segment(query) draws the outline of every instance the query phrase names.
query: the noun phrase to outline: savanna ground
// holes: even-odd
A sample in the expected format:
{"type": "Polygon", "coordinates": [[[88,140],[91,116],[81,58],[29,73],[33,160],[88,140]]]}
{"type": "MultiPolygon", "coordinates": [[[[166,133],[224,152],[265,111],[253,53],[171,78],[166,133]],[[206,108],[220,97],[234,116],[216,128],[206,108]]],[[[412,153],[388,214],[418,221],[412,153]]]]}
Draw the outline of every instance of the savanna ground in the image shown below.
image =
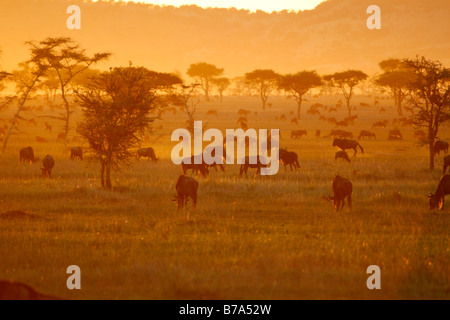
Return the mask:
{"type": "MultiPolygon", "coordinates": [[[[330,138],[314,138],[316,128],[326,135],[335,127],[305,113],[310,104],[319,102],[333,107],[341,97],[308,98],[303,110],[304,117],[298,126],[290,123],[296,102],[280,97],[271,98],[272,107],[263,113],[258,98],[228,97],[222,102],[202,103],[196,116],[211,128],[237,128],[237,109],[244,108],[259,112],[249,116],[249,128],[281,128],[281,146],[298,153],[301,167],[298,172],[280,170],[276,176],[258,178],[251,173],[248,178],[238,178],[238,166],[227,166],[225,173],[212,171],[209,178],[199,179],[199,201],[197,210],[177,211],[173,199],[175,182],[182,170],[170,161],[170,152],[175,143],[170,141],[171,131],[184,125],[186,114],[165,115],[164,120],[155,122],[154,127],[164,126],[141,146],[152,146],[162,161],[155,163],[143,159],[113,175],[114,192],[99,189],[99,164],[69,160],[61,143],[56,143],[56,133],[62,129],[62,122],[37,117],[51,112],[45,107],[44,111],[25,114],[27,118],[34,116],[38,123],[37,127],[25,125],[20,128],[23,133],[12,136],[6,152],[0,156],[0,186],[1,212],[19,210],[34,216],[0,218],[0,278],[25,282],[42,292],[70,299],[313,299],[321,298],[349,299],[450,299],[449,240],[450,222],[448,210],[438,212],[429,210],[427,195],[435,191],[441,174],[443,155],[436,159],[436,170],[428,171],[428,149],[416,146],[412,128],[399,127],[406,140],[387,142],[388,129],[393,129],[392,122],[386,129],[376,130],[377,140],[360,142],[366,151],[349,164],[334,160],[335,149],[330,138]],[[337,173],[353,181],[353,212],[333,213],[331,203],[322,198],[331,194],[331,180],[337,173]],[[40,173],[41,162],[31,165],[18,164],[18,151],[29,144],[41,160],[48,153],[55,157],[56,163],[51,180],[44,180],[40,173]],[[66,286],[66,268],[70,265],[80,265],[82,290],[69,291],[66,286]],[[378,265],[381,269],[381,290],[367,290],[368,265],[378,265]],[[309,135],[297,141],[289,138],[291,129],[306,129],[309,135]],[[53,133],[45,132],[43,121],[53,124],[53,133]],[[205,116],[208,109],[218,109],[219,116],[205,116]],[[47,138],[49,143],[36,143],[35,135],[47,138]],[[275,121],[282,114],[287,115],[287,121],[275,121]]],[[[358,107],[361,100],[373,105],[374,97],[357,97],[351,102],[357,106],[358,121],[349,129],[356,137],[361,129],[371,130],[372,122],[395,118],[391,100],[380,99],[380,106],[389,109],[385,114],[379,114],[376,107],[366,108],[358,107]]],[[[450,127],[445,127],[439,136],[444,139],[450,138],[450,127]]],[[[337,115],[324,113],[328,117],[344,118],[347,112],[342,109],[337,115]]]]}

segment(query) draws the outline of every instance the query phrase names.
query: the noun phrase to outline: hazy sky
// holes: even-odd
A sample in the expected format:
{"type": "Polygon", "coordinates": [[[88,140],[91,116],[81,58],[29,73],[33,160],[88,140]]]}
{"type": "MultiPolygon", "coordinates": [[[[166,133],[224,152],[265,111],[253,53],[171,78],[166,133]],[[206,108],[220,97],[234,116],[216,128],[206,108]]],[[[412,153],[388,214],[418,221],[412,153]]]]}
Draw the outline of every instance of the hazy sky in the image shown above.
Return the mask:
{"type": "MultiPolygon", "coordinates": [[[[139,0],[134,0],[134,2],[143,2],[161,5],[170,5],[179,6],[185,4],[195,4],[202,7],[235,7],[239,9],[248,9],[254,11],[259,9],[267,12],[274,11],[280,11],[285,9],[289,10],[292,9],[297,11],[302,10],[312,9],[325,0],[139,0]]],[[[128,2],[132,0],[124,0],[128,2]]]]}

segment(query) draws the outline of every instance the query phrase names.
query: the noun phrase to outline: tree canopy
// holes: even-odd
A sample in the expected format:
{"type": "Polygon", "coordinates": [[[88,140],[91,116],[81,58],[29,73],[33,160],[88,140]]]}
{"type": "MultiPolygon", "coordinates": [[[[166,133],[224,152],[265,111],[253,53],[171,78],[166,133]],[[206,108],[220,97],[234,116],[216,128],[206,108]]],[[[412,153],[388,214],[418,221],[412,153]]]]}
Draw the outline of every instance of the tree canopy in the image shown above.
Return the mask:
{"type": "Polygon", "coordinates": [[[211,80],[220,76],[223,74],[224,70],[223,68],[219,68],[212,64],[207,63],[203,62],[199,62],[201,63],[192,64],[188,70],[187,73],[189,76],[197,80],[197,81],[201,86],[204,91],[206,99],[209,100],[210,98],[210,86],[211,80]]]}
{"type": "Polygon", "coordinates": [[[251,86],[257,90],[261,98],[263,110],[266,110],[266,105],[268,98],[273,90],[277,88],[280,76],[274,71],[270,69],[257,69],[253,71],[245,74],[245,79],[247,84],[251,86]]]}

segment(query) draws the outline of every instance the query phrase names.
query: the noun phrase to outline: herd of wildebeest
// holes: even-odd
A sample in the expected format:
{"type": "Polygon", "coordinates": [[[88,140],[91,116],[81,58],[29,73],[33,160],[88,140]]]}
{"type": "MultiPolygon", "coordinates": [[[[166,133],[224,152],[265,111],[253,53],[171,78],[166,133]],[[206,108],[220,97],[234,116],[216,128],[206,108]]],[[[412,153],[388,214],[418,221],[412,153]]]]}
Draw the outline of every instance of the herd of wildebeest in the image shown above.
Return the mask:
{"type": "MultiPolygon", "coordinates": [[[[196,164],[192,155],[191,161],[181,163],[182,173],[175,184],[176,194],[173,200],[177,202],[179,210],[187,205],[188,198],[192,198],[194,210],[197,203],[197,192],[199,183],[193,176],[199,174],[203,177],[209,176],[209,171],[212,167],[217,171],[219,166],[221,171],[225,171],[224,164],[207,164],[203,159],[201,164],[196,164]],[[187,176],[187,170],[192,170],[192,176],[187,176]]],[[[338,129],[334,129],[327,135],[322,137],[328,137],[333,139],[332,146],[340,148],[335,154],[335,160],[341,159],[349,163],[352,162],[346,150],[353,150],[353,158],[357,155],[358,149],[364,154],[364,150],[359,141],[367,139],[372,140],[376,139],[375,133],[367,130],[362,130],[355,141],[352,132],[339,129],[340,125],[345,127],[357,120],[358,116],[352,116],[338,122],[334,118],[327,121],[335,124],[338,129]]],[[[351,181],[338,175],[332,181],[333,196],[326,198],[334,203],[334,212],[342,211],[345,199],[347,199],[350,211],[352,206],[352,195],[353,187],[351,181]]],[[[434,194],[429,195],[430,209],[443,209],[445,195],[450,194],[450,176],[445,174],[447,169],[450,165],[450,154],[444,157],[443,175],[434,194]]],[[[301,169],[297,153],[280,147],[279,152],[279,160],[286,170],[287,166],[292,170],[301,169]]],[[[240,167],[239,176],[246,175],[249,169],[256,169],[256,174],[261,174],[261,169],[269,166],[260,162],[260,157],[256,157],[256,163],[252,163],[247,155],[244,162],[240,167]]],[[[51,173],[56,161],[51,155],[46,155],[42,161],[42,175],[46,178],[51,178],[51,173]]],[[[32,163],[38,161],[34,154],[34,149],[30,146],[20,150],[19,157],[22,163],[32,163]]],[[[152,147],[137,149],[136,159],[143,157],[156,162],[159,158],[152,147]]],[[[439,140],[434,143],[434,154],[438,155],[442,150],[447,155],[449,146],[447,142],[439,140]]],[[[238,113],[239,117],[238,122],[242,129],[247,129],[247,117],[250,111],[241,109],[238,113]]],[[[83,159],[83,147],[72,147],[70,151],[70,160],[83,159]]],[[[387,140],[402,140],[403,136],[397,128],[389,131],[387,140]]],[[[290,139],[300,139],[308,134],[306,130],[291,130],[290,139]]],[[[371,128],[386,128],[388,120],[375,122],[371,128]]],[[[406,126],[411,124],[407,118],[395,119],[393,123],[399,122],[406,126]]],[[[418,130],[413,135],[419,138],[424,137],[423,130],[418,130]]],[[[316,129],[315,137],[321,137],[321,131],[316,129]]],[[[226,154],[225,140],[224,138],[223,154],[226,154]]],[[[285,120],[287,118],[283,115],[277,119],[285,120]]],[[[309,112],[316,110],[315,108],[310,108],[309,112]]],[[[218,116],[217,111],[213,114],[218,116]]],[[[209,110],[208,114],[212,114],[209,110]]]]}

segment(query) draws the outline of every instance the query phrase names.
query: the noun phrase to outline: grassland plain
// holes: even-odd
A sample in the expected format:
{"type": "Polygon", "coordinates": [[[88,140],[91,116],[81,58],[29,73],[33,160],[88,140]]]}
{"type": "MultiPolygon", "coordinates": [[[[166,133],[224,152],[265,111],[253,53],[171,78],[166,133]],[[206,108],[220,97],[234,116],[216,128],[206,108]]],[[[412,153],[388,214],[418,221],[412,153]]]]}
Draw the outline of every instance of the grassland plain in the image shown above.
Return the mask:
{"type": "MultiPolygon", "coordinates": [[[[428,210],[427,195],[434,192],[442,172],[442,155],[436,159],[436,170],[428,171],[428,149],[416,145],[412,128],[399,127],[405,137],[404,141],[387,141],[388,129],[376,130],[377,140],[360,142],[365,150],[348,164],[334,159],[335,149],[330,138],[314,138],[315,129],[320,129],[325,137],[334,126],[306,114],[298,126],[290,123],[296,103],[281,97],[272,98],[272,107],[262,112],[257,98],[227,97],[223,103],[201,103],[196,118],[211,128],[237,128],[237,110],[243,108],[259,112],[249,115],[249,128],[280,128],[282,133],[280,145],[298,153],[302,169],[294,173],[281,167],[276,176],[238,178],[238,166],[227,166],[225,173],[212,171],[210,177],[200,180],[198,210],[177,211],[172,199],[175,192],[174,185],[182,170],[170,161],[170,150],[176,144],[170,141],[171,131],[184,125],[186,117],[183,113],[167,114],[153,125],[157,131],[142,146],[153,146],[161,160],[156,163],[145,160],[135,161],[113,176],[114,192],[99,189],[99,165],[88,161],[71,161],[55,138],[63,123],[39,116],[51,114],[49,110],[27,113],[25,117],[35,117],[39,126],[20,126],[21,133],[12,136],[6,152],[0,156],[0,212],[18,210],[31,214],[28,218],[0,217],[0,278],[26,282],[42,292],[70,299],[316,299],[321,298],[348,299],[450,299],[449,241],[450,223],[448,211],[438,212],[428,210]],[[337,174],[349,178],[354,184],[353,210],[336,214],[324,197],[331,193],[331,180],[337,174]],[[41,178],[40,164],[24,165],[18,162],[18,149],[32,145],[40,160],[48,153],[55,157],[56,163],[51,180],[41,178]],[[82,290],[69,291],[66,286],[66,267],[74,264],[80,266],[82,275],[82,290]],[[381,290],[369,291],[366,286],[366,267],[376,264],[381,268],[381,290]],[[308,135],[299,140],[290,140],[289,135],[291,129],[307,129],[308,135]],[[44,130],[44,120],[54,126],[52,134],[44,130]],[[219,116],[205,116],[208,109],[218,109],[219,116]],[[36,143],[35,135],[48,139],[49,143],[36,143]],[[287,115],[287,121],[275,120],[282,114],[287,115]]],[[[373,103],[374,98],[359,97],[354,100],[359,118],[349,129],[356,137],[361,129],[370,129],[374,121],[396,118],[390,107],[393,103],[387,99],[380,100],[380,107],[387,107],[387,113],[379,114],[376,107],[359,108],[359,102],[373,103]]],[[[308,98],[303,114],[312,103],[335,105],[338,97],[308,98]]],[[[440,137],[448,140],[450,131],[448,126],[443,128],[440,137]]],[[[347,114],[342,110],[337,114],[324,114],[342,119],[347,114]]],[[[74,125],[80,118],[79,113],[74,113],[74,125]]],[[[12,108],[2,118],[8,118],[12,108]]],[[[38,106],[42,101],[31,101],[38,106]]],[[[83,144],[72,142],[71,146],[83,144]]]]}

